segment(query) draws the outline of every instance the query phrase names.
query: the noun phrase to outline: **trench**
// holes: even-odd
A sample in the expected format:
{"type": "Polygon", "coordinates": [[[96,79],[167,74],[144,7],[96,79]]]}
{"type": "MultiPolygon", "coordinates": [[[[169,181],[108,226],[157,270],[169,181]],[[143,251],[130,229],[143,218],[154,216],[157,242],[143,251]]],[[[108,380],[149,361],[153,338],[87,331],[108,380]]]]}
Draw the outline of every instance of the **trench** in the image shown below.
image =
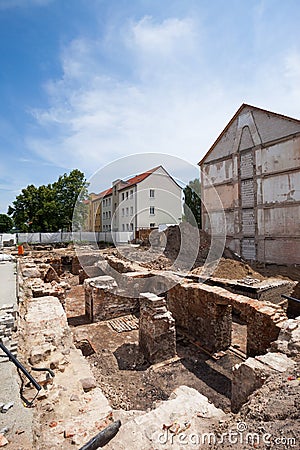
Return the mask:
{"type": "Polygon", "coordinates": [[[213,357],[202,348],[193,336],[188,336],[177,329],[176,334],[176,351],[179,358],[169,363],[150,366],[145,359],[139,348],[139,342],[138,329],[118,332],[111,327],[110,320],[91,323],[85,315],[85,295],[83,285],[80,285],[78,275],[70,275],[69,282],[71,281],[72,287],[67,296],[65,306],[69,324],[73,332],[75,345],[80,349],[91,365],[93,373],[97,382],[113,408],[128,410],[134,409],[146,411],[155,407],[159,401],[168,399],[171,393],[179,386],[185,385],[196,389],[218,407],[226,412],[230,411],[231,395],[232,367],[236,364],[242,362],[246,346],[246,326],[237,317],[233,322],[232,336],[234,344],[230,350],[223,352],[218,356],[213,357]]]}

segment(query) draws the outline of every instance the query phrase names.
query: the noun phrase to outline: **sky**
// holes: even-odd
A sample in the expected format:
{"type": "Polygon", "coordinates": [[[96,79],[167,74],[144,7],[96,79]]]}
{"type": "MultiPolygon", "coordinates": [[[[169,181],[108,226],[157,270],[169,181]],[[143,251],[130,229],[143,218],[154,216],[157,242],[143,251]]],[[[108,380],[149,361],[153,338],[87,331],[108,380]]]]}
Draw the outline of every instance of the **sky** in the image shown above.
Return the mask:
{"type": "Polygon", "coordinates": [[[23,188],[30,184],[38,185],[52,183],[61,175],[77,168],[84,172],[87,179],[97,179],[99,192],[110,186],[112,179],[123,178],[151,168],[163,162],[175,177],[190,178],[197,176],[197,163],[205,154],[243,102],[300,119],[300,2],[296,0],[151,0],[0,0],[0,213],[6,213],[8,207],[23,188]],[[181,160],[185,161],[191,170],[183,173],[181,160]],[[170,155],[169,164],[163,155],[170,155]],[[144,158],[141,154],[152,154],[144,158]]]}

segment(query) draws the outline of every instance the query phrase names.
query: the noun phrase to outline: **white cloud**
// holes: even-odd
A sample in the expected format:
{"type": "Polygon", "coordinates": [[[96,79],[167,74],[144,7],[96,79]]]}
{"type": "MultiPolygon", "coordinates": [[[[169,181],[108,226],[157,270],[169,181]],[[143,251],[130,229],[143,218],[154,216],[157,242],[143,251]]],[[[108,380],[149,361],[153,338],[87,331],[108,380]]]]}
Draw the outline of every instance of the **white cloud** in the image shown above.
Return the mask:
{"type": "Polygon", "coordinates": [[[167,19],[160,23],[155,23],[150,16],[147,16],[138,22],[133,24],[131,37],[138,48],[144,53],[150,53],[161,54],[164,56],[168,56],[182,51],[187,52],[189,47],[194,47],[194,37],[196,36],[196,32],[193,21],[190,19],[186,19],[180,20],[176,18],[167,19]]]}
{"type": "Polygon", "coordinates": [[[203,130],[211,130],[215,135],[215,121],[226,107],[221,86],[213,81],[206,83],[201,74],[201,67],[195,68],[195,58],[190,58],[188,50],[193,53],[199,45],[197,38],[196,25],[191,19],[170,19],[157,24],[147,17],[136,23],[132,23],[127,31],[127,41],[118,43],[128,54],[128,71],[133,75],[122,79],[114,72],[109,73],[101,64],[103,47],[100,42],[81,39],[74,40],[62,53],[63,78],[57,81],[50,81],[46,87],[52,106],[46,110],[33,111],[35,116],[41,126],[49,131],[49,139],[31,136],[28,140],[29,147],[57,164],[67,166],[71,163],[92,170],[119,156],[150,151],[183,155],[189,152],[191,161],[196,163],[209,144],[209,140],[205,141],[205,146],[201,148],[203,141],[203,130]],[[219,104],[218,112],[214,111],[214,102],[219,104]],[[214,114],[214,122],[210,119],[214,114]]]}
{"type": "Polygon", "coordinates": [[[29,148],[53,163],[67,168],[78,167],[85,171],[93,171],[115,159],[129,154],[147,152],[167,153],[183,157],[195,164],[202,158],[241,103],[246,102],[286,114],[296,113],[291,106],[293,96],[299,85],[300,63],[299,54],[284,55],[276,62],[278,70],[274,69],[274,54],[268,61],[252,61],[248,77],[239,76],[238,68],[234,67],[234,77],[225,78],[221,67],[207,55],[208,39],[198,22],[190,18],[183,19],[171,18],[157,23],[148,16],[115,32],[113,45],[115,52],[111,52],[110,42],[105,35],[102,40],[75,39],[62,53],[63,78],[49,81],[46,88],[51,106],[47,109],[33,111],[39,125],[39,133],[29,136],[27,141],[29,148]],[[103,61],[110,58],[110,64],[104,65],[103,61]],[[122,53],[122,62],[116,57],[122,53]]]}

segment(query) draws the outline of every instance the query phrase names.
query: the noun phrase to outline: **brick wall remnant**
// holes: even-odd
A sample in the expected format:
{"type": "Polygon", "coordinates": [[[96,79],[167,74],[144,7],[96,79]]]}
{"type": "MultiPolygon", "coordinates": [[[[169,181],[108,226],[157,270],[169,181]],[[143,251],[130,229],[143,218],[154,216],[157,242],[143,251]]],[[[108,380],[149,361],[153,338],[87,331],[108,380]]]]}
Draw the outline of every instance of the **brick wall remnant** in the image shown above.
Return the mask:
{"type": "Polygon", "coordinates": [[[167,295],[167,299],[169,310],[171,311],[176,322],[176,327],[184,333],[197,339],[203,348],[212,353],[218,352],[227,349],[231,344],[232,316],[232,309],[230,304],[227,299],[219,295],[209,286],[201,285],[193,283],[182,283],[171,288],[167,295]]]}
{"type": "Polygon", "coordinates": [[[140,307],[139,330],[139,344],[140,348],[148,362],[152,364],[172,358],[176,355],[176,342],[175,321],[172,316],[171,312],[167,310],[167,306],[165,298],[156,296],[155,294],[149,293],[142,293],[140,296],[140,307]]]}
{"type": "Polygon", "coordinates": [[[116,281],[111,276],[101,276],[96,278],[89,278],[84,280],[85,298],[85,312],[91,322],[107,320],[132,313],[137,312],[139,308],[139,302],[137,298],[126,296],[126,292],[118,287],[116,281]]]}
{"type": "Polygon", "coordinates": [[[247,355],[252,356],[264,354],[270,346],[271,342],[277,340],[282,325],[287,318],[281,307],[277,305],[248,298],[244,296],[232,293],[222,288],[204,284],[183,282],[171,288],[167,295],[168,306],[176,322],[176,326],[184,332],[197,338],[203,347],[209,351],[214,352],[226,349],[231,343],[231,308],[247,325],[247,355]]]}

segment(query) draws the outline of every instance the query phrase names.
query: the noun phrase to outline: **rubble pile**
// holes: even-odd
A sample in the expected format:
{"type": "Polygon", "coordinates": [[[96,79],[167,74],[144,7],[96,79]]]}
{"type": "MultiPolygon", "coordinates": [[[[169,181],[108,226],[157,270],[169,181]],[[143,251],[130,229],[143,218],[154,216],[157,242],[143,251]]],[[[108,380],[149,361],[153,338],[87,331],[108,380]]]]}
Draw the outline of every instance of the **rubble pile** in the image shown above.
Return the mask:
{"type": "Polygon", "coordinates": [[[191,264],[190,268],[203,265],[208,255],[210,248],[210,236],[204,231],[192,226],[192,225],[187,222],[182,222],[181,224],[168,227],[164,232],[166,237],[166,243],[164,253],[164,255],[177,265],[185,267],[191,264]]]}

